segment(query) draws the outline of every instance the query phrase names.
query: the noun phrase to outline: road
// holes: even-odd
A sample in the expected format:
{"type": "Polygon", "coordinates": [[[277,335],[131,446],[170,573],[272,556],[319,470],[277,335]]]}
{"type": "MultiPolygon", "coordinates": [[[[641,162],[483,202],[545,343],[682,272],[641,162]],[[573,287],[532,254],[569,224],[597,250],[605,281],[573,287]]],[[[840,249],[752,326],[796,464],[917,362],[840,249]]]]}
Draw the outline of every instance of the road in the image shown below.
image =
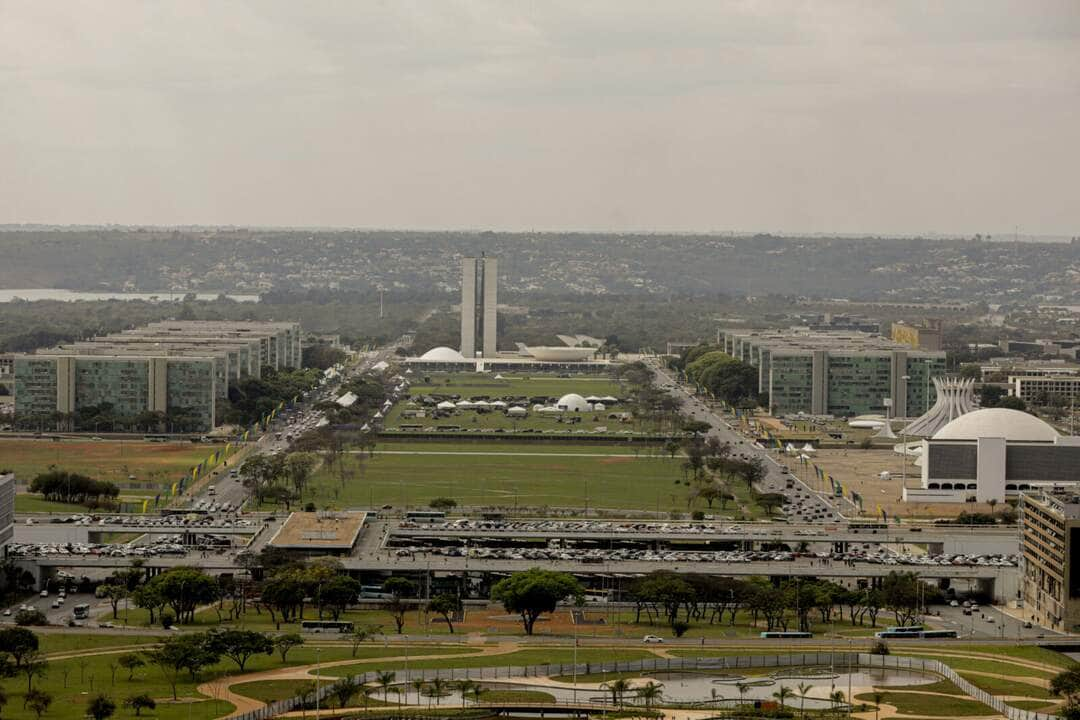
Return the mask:
{"type": "MultiPolygon", "coordinates": [[[[213,472],[208,482],[200,483],[198,491],[191,499],[192,506],[204,500],[215,501],[220,504],[229,503],[234,508],[241,508],[251,495],[239,476],[232,477],[229,471],[237,468],[238,459],[255,454],[269,454],[288,451],[289,441],[284,437],[291,431],[290,420],[279,415],[261,436],[248,446],[243,456],[235,456],[228,467],[223,465],[213,472]],[[276,438],[279,433],[282,439],[276,438]]],[[[335,390],[350,379],[371,369],[377,362],[390,360],[399,342],[394,342],[365,356],[355,365],[347,366],[343,374],[341,383],[315,389],[307,399],[297,404],[291,419],[296,423],[306,422],[313,428],[323,415],[313,409],[315,404],[336,396],[335,390]]]]}
{"type": "Polygon", "coordinates": [[[846,519],[839,511],[795,475],[784,470],[784,466],[765,450],[755,446],[753,442],[739,434],[727,420],[699,399],[671,373],[657,362],[652,366],[657,376],[657,384],[668,387],[670,395],[680,402],[680,412],[692,419],[708,423],[712,429],[709,434],[731,445],[735,454],[747,457],[759,457],[765,462],[766,476],[757,489],[763,492],[778,492],[788,495],[793,501],[794,510],[799,520],[830,523],[842,521],[846,519]]]}

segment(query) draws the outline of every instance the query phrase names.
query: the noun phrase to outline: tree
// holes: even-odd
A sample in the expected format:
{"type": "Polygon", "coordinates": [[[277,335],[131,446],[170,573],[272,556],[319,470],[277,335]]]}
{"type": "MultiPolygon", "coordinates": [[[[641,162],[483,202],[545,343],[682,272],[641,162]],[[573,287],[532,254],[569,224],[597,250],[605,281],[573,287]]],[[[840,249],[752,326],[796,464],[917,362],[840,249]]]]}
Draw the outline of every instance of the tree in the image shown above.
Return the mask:
{"type": "Polygon", "coordinates": [[[21,667],[27,654],[37,651],[39,647],[39,641],[37,635],[32,631],[24,627],[9,627],[0,630],[0,652],[9,654],[14,661],[16,670],[21,667]]]}
{"type": "Polygon", "coordinates": [[[650,681],[636,690],[637,698],[643,701],[647,710],[651,707],[652,703],[661,699],[663,695],[662,689],[664,685],[650,681]]]}
{"type": "Polygon", "coordinates": [[[393,617],[398,634],[402,634],[405,622],[405,615],[409,607],[405,602],[405,598],[410,598],[416,596],[417,586],[411,580],[401,577],[392,577],[384,582],[383,589],[391,594],[387,609],[393,617]]]}
{"type": "Polygon", "coordinates": [[[5,691],[0,687],[0,711],[8,702],[8,697],[5,691]]]}
{"type": "Polygon", "coordinates": [[[773,693],[773,697],[778,700],[782,711],[785,707],[785,703],[786,699],[792,696],[793,692],[791,689],[781,684],[776,692],[773,693]]]}
{"type": "Polygon", "coordinates": [[[98,587],[97,596],[101,598],[107,598],[111,605],[113,621],[118,619],[118,606],[120,601],[129,596],[129,592],[126,586],[117,584],[106,584],[98,587]]]}
{"type": "Polygon", "coordinates": [[[428,610],[442,616],[447,624],[450,633],[454,634],[454,629],[452,617],[463,610],[463,604],[460,597],[453,594],[445,593],[432,598],[428,605],[428,610]]]}
{"type": "Polygon", "coordinates": [[[744,699],[746,694],[749,690],[750,684],[746,682],[736,682],[735,684],[740,696],[740,705],[744,704],[744,699]]]}
{"type": "Polygon", "coordinates": [[[396,678],[396,673],[392,671],[378,671],[376,677],[376,684],[382,689],[384,697],[383,698],[384,702],[388,702],[388,693],[396,678]]]}
{"type": "Polygon", "coordinates": [[[24,709],[29,708],[39,718],[48,710],[53,700],[53,696],[49,693],[38,689],[34,689],[27,692],[24,697],[24,709]]]}
{"type": "Polygon", "coordinates": [[[885,607],[894,613],[897,624],[902,626],[912,624],[918,615],[920,607],[919,587],[920,581],[914,573],[899,573],[892,571],[884,579],[882,585],[882,593],[885,607]]]}
{"type": "Polygon", "coordinates": [[[48,620],[44,613],[35,608],[29,608],[31,609],[18,611],[15,615],[15,623],[19,626],[43,626],[48,625],[48,620]]]}
{"type": "Polygon", "coordinates": [[[356,626],[350,635],[351,651],[351,656],[355,659],[359,646],[381,631],[381,626],[368,625],[366,626],[356,626]]]}
{"type": "Polygon", "coordinates": [[[421,677],[409,681],[409,685],[417,692],[417,704],[420,704],[423,691],[426,685],[426,681],[421,677]]]}
{"type": "Polygon", "coordinates": [[[1080,664],[1063,671],[1051,679],[1049,689],[1053,695],[1065,698],[1066,706],[1075,710],[1080,709],[1080,664]]]}
{"type": "Polygon", "coordinates": [[[331,692],[337,700],[339,708],[346,707],[353,696],[359,691],[360,687],[351,677],[344,677],[333,685],[331,692]]]}
{"type": "Polygon", "coordinates": [[[145,661],[134,653],[127,653],[117,657],[117,662],[120,667],[128,671],[128,682],[132,681],[135,670],[145,665],[145,661]]]}
{"type": "Polygon", "coordinates": [[[276,636],[273,641],[274,646],[281,658],[282,663],[286,662],[288,653],[294,648],[303,645],[305,641],[303,637],[297,633],[289,633],[276,636]]]}
{"type": "Polygon", "coordinates": [[[214,579],[197,568],[180,566],[153,578],[147,583],[147,587],[154,588],[169,607],[173,610],[177,623],[193,622],[196,608],[201,604],[210,603],[217,599],[220,589],[218,584],[214,579]]]}
{"type": "Polygon", "coordinates": [[[32,690],[33,677],[44,677],[47,673],[48,667],[48,663],[43,654],[37,650],[32,650],[27,652],[23,656],[20,671],[26,676],[28,685],[28,691],[32,690]]]}
{"type": "Polygon", "coordinates": [[[272,639],[263,633],[249,630],[232,629],[212,633],[209,637],[209,644],[216,652],[225,656],[232,660],[237,664],[240,671],[244,671],[246,663],[253,655],[260,654],[272,655],[275,646],[272,639]]]}
{"type": "Polygon", "coordinates": [[[314,470],[318,466],[319,459],[316,454],[309,452],[295,452],[287,455],[284,464],[285,474],[289,479],[297,495],[302,498],[303,491],[314,470]]]}
{"type": "Polygon", "coordinates": [[[1000,408],[1010,409],[1020,411],[1027,411],[1027,404],[1022,398],[1015,396],[1008,396],[1001,398],[997,405],[1000,408]]]}
{"type": "Polygon", "coordinates": [[[330,612],[333,620],[337,620],[350,604],[355,604],[359,597],[362,587],[359,581],[347,575],[337,575],[322,587],[319,596],[325,606],[330,612]]]}
{"type": "Polygon", "coordinates": [[[151,710],[156,709],[156,701],[146,693],[127,697],[123,702],[124,706],[133,709],[137,718],[140,714],[142,709],[146,709],[151,710]]]}
{"type": "Polygon", "coordinates": [[[881,691],[875,690],[872,694],[873,701],[875,705],[875,720],[878,720],[880,708],[880,706],[885,696],[881,691]]]}
{"type": "Polygon", "coordinates": [[[798,683],[798,694],[801,700],[800,711],[801,715],[805,716],[805,700],[814,686],[807,683],[798,683]]]}
{"type": "Polygon", "coordinates": [[[116,707],[115,702],[103,694],[99,694],[91,700],[87,707],[87,713],[95,720],[105,720],[114,714],[116,707]]]}
{"type": "Polygon", "coordinates": [[[493,586],[491,594],[492,600],[501,603],[507,612],[516,613],[520,615],[526,635],[532,635],[535,622],[541,614],[554,611],[558,602],[570,597],[580,598],[584,593],[582,586],[572,575],[538,568],[533,568],[523,572],[516,573],[500,581],[493,586]]]}
{"type": "Polygon", "coordinates": [[[429,503],[429,507],[435,510],[447,511],[457,507],[458,503],[453,498],[445,497],[438,497],[433,499],[429,503]]]}
{"type": "Polygon", "coordinates": [[[630,682],[624,678],[619,678],[600,685],[601,689],[611,693],[613,704],[622,707],[623,696],[632,688],[630,682]]]}
{"type": "Polygon", "coordinates": [[[219,661],[220,654],[205,632],[170,636],[156,649],[145,652],[147,660],[159,668],[172,689],[174,701],[176,698],[176,688],[180,672],[187,670],[194,681],[199,671],[219,661]]]}

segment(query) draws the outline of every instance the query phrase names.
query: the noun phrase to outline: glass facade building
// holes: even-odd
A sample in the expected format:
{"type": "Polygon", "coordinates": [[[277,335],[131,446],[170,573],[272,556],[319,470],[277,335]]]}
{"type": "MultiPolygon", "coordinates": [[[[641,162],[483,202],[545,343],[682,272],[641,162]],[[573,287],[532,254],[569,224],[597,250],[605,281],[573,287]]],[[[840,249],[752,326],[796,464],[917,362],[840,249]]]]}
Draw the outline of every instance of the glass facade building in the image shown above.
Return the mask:
{"type": "Polygon", "coordinates": [[[718,332],[720,345],[726,352],[758,369],[759,392],[768,394],[773,411],[778,414],[802,413],[843,417],[865,414],[889,414],[894,417],[917,417],[934,404],[936,393],[931,378],[945,374],[945,352],[920,351],[878,336],[855,332],[823,332],[738,329],[718,332]]]}

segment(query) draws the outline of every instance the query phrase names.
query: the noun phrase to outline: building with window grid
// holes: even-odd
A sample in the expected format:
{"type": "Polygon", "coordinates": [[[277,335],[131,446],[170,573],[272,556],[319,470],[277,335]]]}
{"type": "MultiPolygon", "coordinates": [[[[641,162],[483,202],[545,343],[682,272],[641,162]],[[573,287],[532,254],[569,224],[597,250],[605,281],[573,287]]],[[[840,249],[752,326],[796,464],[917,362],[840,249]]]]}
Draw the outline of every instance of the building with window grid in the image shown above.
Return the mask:
{"type": "Polygon", "coordinates": [[[1061,632],[1077,632],[1080,628],[1080,572],[1074,573],[1071,561],[1073,541],[1080,545],[1080,498],[1073,492],[1027,493],[1021,495],[1018,507],[1021,536],[1021,591],[1025,616],[1042,626],[1061,632]]]}
{"type": "Polygon", "coordinates": [[[847,417],[864,414],[889,414],[894,417],[916,417],[927,411],[937,398],[932,379],[945,374],[945,353],[941,351],[923,351],[870,334],[855,332],[807,332],[795,330],[736,330],[719,330],[719,343],[726,352],[758,369],[758,392],[767,393],[773,410],[777,414],[801,413],[847,417]]]}
{"type": "Polygon", "coordinates": [[[229,388],[247,378],[260,378],[265,369],[282,370],[301,366],[301,330],[299,324],[219,321],[164,321],[141,328],[14,356],[15,422],[24,427],[69,429],[72,418],[95,407],[109,406],[111,415],[133,424],[133,419],[151,412],[178,419],[186,432],[207,432],[217,425],[219,410],[226,408],[229,388]]]}

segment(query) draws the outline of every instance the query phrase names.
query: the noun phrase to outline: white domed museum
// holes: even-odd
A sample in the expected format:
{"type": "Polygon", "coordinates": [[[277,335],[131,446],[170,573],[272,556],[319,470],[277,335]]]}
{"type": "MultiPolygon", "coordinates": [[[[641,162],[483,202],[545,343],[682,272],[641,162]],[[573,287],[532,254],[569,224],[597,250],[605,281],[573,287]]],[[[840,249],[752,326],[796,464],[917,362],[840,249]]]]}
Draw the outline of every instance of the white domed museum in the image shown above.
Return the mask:
{"type": "Polygon", "coordinates": [[[922,443],[922,487],[904,489],[904,500],[910,502],[949,503],[1002,501],[1023,491],[1080,484],[1080,437],[1064,436],[1048,423],[1028,413],[1004,408],[987,408],[963,414],[947,423],[922,443]]]}

